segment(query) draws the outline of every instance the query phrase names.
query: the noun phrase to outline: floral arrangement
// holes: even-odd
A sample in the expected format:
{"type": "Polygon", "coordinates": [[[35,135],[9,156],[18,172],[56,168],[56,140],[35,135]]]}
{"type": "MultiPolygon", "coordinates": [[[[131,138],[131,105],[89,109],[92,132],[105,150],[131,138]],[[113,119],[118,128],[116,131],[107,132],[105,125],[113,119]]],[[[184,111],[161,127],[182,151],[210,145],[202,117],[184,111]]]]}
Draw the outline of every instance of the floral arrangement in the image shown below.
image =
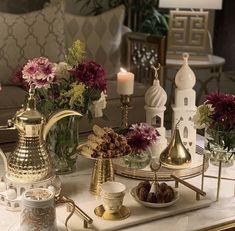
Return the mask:
{"type": "Polygon", "coordinates": [[[137,124],[133,124],[126,129],[125,129],[123,133],[125,136],[127,140],[127,142],[130,146],[132,150],[132,152],[140,152],[145,151],[153,144],[158,140],[160,135],[156,129],[146,123],[141,123],[137,124]]]}
{"type": "MultiPolygon", "coordinates": [[[[61,109],[71,109],[88,116],[89,121],[94,117],[103,116],[102,109],[106,108],[106,99],[105,95],[107,84],[104,69],[98,64],[85,58],[85,46],[78,39],[69,50],[66,58],[66,62],[54,63],[50,62],[47,58],[41,57],[30,60],[19,69],[13,76],[13,81],[26,88],[32,87],[36,88],[35,95],[37,99],[37,109],[46,116],[48,116],[54,112],[61,109]]],[[[79,118],[67,117],[56,123],[50,131],[47,140],[48,148],[53,155],[54,163],[57,172],[67,172],[73,170],[76,162],[76,148],[78,144],[79,134],[78,130],[79,118]]]]}
{"type": "Polygon", "coordinates": [[[62,62],[58,64],[52,63],[45,57],[41,57],[30,60],[17,71],[13,76],[13,81],[25,87],[32,86],[32,85],[37,88],[36,95],[38,104],[37,107],[43,114],[47,115],[59,109],[71,109],[79,111],[83,114],[88,114],[88,118],[92,119],[92,109],[93,103],[99,100],[102,95],[106,90],[107,83],[105,77],[105,71],[101,66],[93,61],[87,60],[85,58],[85,46],[78,39],[69,50],[66,59],[67,62],[62,62]]]}
{"type": "Polygon", "coordinates": [[[212,93],[206,96],[206,100],[203,105],[200,105],[197,109],[196,115],[194,117],[194,121],[196,128],[200,129],[205,128],[209,132],[212,139],[208,144],[218,145],[222,145],[225,150],[229,151],[235,148],[235,96],[233,95],[216,92],[217,93],[212,93]]]}

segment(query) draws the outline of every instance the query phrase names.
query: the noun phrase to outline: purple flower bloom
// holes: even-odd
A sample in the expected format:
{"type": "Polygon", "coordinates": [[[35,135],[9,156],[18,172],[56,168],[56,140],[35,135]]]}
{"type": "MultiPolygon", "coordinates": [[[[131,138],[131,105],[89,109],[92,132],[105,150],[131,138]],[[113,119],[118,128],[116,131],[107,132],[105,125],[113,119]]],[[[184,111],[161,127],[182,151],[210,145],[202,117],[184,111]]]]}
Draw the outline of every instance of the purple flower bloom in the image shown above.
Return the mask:
{"type": "Polygon", "coordinates": [[[125,136],[126,136],[127,140],[128,143],[134,152],[144,151],[159,139],[159,134],[157,130],[151,126],[146,123],[141,123],[139,124],[134,124],[131,126],[129,128],[125,136]]]}
{"type": "Polygon", "coordinates": [[[216,106],[218,102],[219,102],[224,98],[225,94],[218,92],[214,92],[210,93],[210,94],[206,96],[206,104],[210,104],[214,107],[216,106]]]}
{"type": "Polygon", "coordinates": [[[81,82],[85,84],[88,88],[91,88],[102,91],[105,91],[107,87],[107,83],[105,77],[106,74],[102,66],[93,61],[84,61],[73,68],[70,72],[75,79],[79,82],[81,82]]]}
{"type": "Polygon", "coordinates": [[[213,111],[210,117],[212,120],[211,125],[210,123],[209,127],[217,130],[226,131],[230,131],[234,129],[235,129],[235,96],[227,94],[216,92],[217,93],[212,93],[207,96],[206,99],[206,104],[211,104],[213,109],[213,111]]]}

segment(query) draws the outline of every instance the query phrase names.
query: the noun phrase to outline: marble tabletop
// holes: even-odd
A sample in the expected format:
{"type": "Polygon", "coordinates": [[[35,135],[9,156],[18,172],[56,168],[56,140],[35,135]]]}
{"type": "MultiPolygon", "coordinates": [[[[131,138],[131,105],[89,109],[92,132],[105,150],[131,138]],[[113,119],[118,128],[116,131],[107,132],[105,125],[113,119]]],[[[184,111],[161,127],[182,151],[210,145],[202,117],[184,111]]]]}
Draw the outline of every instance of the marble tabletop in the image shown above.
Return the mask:
{"type": "MultiPolygon", "coordinates": [[[[225,59],[221,57],[213,55],[208,55],[208,60],[193,60],[189,59],[188,62],[188,63],[191,67],[195,67],[208,68],[215,66],[220,66],[224,64],[225,63],[225,59]]],[[[167,59],[166,62],[166,66],[169,67],[178,67],[182,65],[183,63],[183,59],[167,59]]]]}
{"type": "MultiPolygon", "coordinates": [[[[205,178],[205,190],[209,198],[213,201],[210,207],[205,208],[190,212],[185,213],[154,221],[127,228],[121,230],[130,231],[139,231],[146,230],[150,231],[158,229],[159,230],[174,231],[207,230],[214,225],[221,224],[231,221],[235,221],[235,208],[234,185],[234,181],[222,180],[221,185],[221,193],[219,202],[216,202],[216,197],[217,179],[205,178]]],[[[67,175],[61,176],[62,184],[62,194],[63,194],[73,199],[77,204],[89,201],[95,200],[96,198],[88,192],[93,161],[79,156],[77,172],[67,175]]],[[[13,212],[5,210],[6,209],[0,206],[0,230],[7,230],[19,221],[19,212],[13,212]]],[[[115,180],[123,183],[127,185],[128,190],[135,186],[139,181],[119,176],[115,176],[115,180]]],[[[235,175],[235,166],[222,169],[222,175],[225,177],[231,177],[235,175]]],[[[200,188],[201,182],[201,175],[187,180],[191,183],[200,188]]],[[[206,173],[210,175],[217,175],[218,167],[210,165],[210,166],[206,173]]],[[[0,166],[0,168],[3,172],[3,166],[0,166]]],[[[201,140],[198,143],[202,146],[201,140]]]]}

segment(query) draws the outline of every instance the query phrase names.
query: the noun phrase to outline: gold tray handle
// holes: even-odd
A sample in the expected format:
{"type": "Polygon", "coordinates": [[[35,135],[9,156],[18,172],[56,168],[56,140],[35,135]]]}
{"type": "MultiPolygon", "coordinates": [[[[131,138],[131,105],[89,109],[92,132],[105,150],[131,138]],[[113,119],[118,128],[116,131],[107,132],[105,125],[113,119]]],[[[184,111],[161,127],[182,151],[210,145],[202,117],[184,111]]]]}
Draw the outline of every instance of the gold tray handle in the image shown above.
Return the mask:
{"type": "Polygon", "coordinates": [[[70,213],[66,219],[65,222],[66,229],[69,219],[71,218],[75,211],[82,217],[84,222],[83,224],[84,228],[88,228],[89,224],[92,224],[93,222],[92,218],[91,218],[82,210],[77,206],[73,200],[65,196],[57,196],[56,199],[56,203],[58,204],[62,203],[66,203],[67,205],[67,209],[70,213]]]}
{"type": "Polygon", "coordinates": [[[171,175],[171,179],[172,177],[175,181],[175,188],[178,188],[179,183],[183,184],[184,185],[192,190],[196,192],[196,200],[200,200],[200,195],[202,196],[206,196],[206,192],[205,192],[191,184],[183,180],[172,174],[171,175]]]}
{"type": "Polygon", "coordinates": [[[65,221],[65,225],[67,229],[68,222],[70,218],[71,218],[74,213],[75,209],[75,205],[74,201],[70,199],[63,196],[57,196],[59,197],[55,197],[56,204],[61,204],[61,203],[65,204],[69,203],[67,204],[71,205],[72,209],[70,210],[70,214],[68,216],[65,221]]]}

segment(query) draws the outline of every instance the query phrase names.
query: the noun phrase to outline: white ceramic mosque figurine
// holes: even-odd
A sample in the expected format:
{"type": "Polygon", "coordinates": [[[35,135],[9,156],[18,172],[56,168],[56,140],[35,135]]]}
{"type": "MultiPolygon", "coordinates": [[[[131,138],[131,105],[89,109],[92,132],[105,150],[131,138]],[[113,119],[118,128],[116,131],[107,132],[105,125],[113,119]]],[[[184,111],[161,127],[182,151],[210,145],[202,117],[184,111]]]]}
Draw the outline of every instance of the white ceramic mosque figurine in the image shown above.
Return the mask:
{"type": "Polygon", "coordinates": [[[152,157],[158,159],[160,155],[160,153],[164,150],[167,145],[167,141],[165,137],[165,132],[166,130],[164,126],[164,112],[166,109],[165,105],[167,100],[167,95],[164,89],[162,88],[158,79],[158,74],[157,72],[160,68],[160,63],[157,68],[153,66],[151,67],[154,69],[155,73],[155,77],[153,83],[153,85],[146,91],[145,96],[145,107],[144,107],[146,111],[146,123],[156,128],[160,135],[160,139],[154,144],[153,144],[151,148],[152,152],[152,157]]]}
{"type": "Polygon", "coordinates": [[[192,156],[196,151],[196,130],[193,123],[192,119],[196,112],[197,108],[195,104],[196,100],[196,94],[193,88],[196,82],[196,78],[194,73],[190,67],[189,68],[188,62],[189,54],[184,52],[183,57],[183,64],[177,73],[175,79],[176,88],[175,91],[175,101],[172,106],[173,112],[172,128],[174,128],[178,121],[181,120],[178,126],[183,144],[192,156]]]}

